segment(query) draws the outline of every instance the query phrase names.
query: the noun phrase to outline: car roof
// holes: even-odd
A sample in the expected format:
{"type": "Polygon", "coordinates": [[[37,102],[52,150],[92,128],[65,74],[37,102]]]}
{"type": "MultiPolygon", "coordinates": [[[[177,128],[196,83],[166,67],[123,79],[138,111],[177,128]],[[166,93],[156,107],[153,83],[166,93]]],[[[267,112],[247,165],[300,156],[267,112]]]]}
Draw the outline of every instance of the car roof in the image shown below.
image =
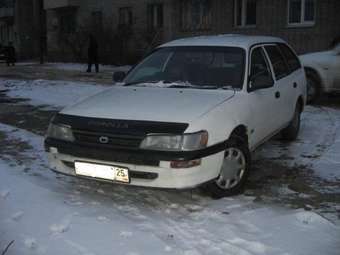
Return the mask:
{"type": "Polygon", "coordinates": [[[237,47],[241,47],[247,49],[256,44],[267,43],[285,43],[285,41],[277,37],[265,36],[257,36],[237,34],[221,34],[223,35],[205,36],[201,36],[184,38],[171,41],[158,47],[165,47],[188,46],[222,46],[237,47]]]}

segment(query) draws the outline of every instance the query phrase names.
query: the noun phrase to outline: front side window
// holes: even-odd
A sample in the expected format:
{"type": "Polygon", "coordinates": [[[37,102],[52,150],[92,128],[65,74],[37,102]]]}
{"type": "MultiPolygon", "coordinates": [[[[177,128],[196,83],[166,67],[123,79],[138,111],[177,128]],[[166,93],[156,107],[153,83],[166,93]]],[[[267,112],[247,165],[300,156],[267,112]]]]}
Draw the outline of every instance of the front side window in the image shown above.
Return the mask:
{"type": "Polygon", "coordinates": [[[293,25],[313,25],[315,21],[315,11],[316,9],[315,0],[288,0],[288,24],[293,25]]]}
{"type": "Polygon", "coordinates": [[[272,75],[269,67],[264,53],[262,47],[257,47],[259,48],[256,48],[252,51],[251,60],[250,76],[252,80],[253,84],[251,84],[255,87],[263,85],[272,86],[274,82],[273,81],[272,75]]]}
{"type": "Polygon", "coordinates": [[[256,9],[256,0],[235,0],[234,8],[235,8],[234,12],[235,22],[235,26],[240,26],[238,27],[247,26],[255,26],[256,24],[256,18],[257,14],[256,9]]]}
{"type": "Polygon", "coordinates": [[[265,49],[267,53],[272,64],[276,80],[278,80],[288,75],[290,72],[288,67],[283,56],[282,55],[278,47],[274,45],[269,45],[271,46],[265,46],[265,49]]]}
{"type": "Polygon", "coordinates": [[[181,28],[184,30],[204,30],[211,29],[212,22],[211,21],[211,0],[185,0],[180,2],[181,20],[181,28]]]}
{"type": "Polygon", "coordinates": [[[212,88],[242,88],[244,73],[245,53],[243,49],[234,47],[203,47],[198,46],[194,47],[176,47],[162,48],[156,51],[138,65],[129,74],[125,80],[125,84],[137,84],[147,86],[154,84],[167,87],[179,87],[212,88]]]}

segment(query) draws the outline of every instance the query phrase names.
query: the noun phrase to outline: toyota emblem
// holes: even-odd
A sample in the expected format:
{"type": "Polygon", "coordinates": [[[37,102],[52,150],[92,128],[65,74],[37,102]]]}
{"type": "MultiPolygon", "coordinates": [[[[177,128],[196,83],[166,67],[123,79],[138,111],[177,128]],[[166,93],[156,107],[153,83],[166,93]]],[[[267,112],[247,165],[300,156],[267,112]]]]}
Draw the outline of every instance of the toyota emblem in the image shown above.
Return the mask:
{"type": "Polygon", "coordinates": [[[99,136],[99,142],[103,144],[107,144],[109,142],[109,138],[105,136],[101,136],[100,138],[99,136]]]}

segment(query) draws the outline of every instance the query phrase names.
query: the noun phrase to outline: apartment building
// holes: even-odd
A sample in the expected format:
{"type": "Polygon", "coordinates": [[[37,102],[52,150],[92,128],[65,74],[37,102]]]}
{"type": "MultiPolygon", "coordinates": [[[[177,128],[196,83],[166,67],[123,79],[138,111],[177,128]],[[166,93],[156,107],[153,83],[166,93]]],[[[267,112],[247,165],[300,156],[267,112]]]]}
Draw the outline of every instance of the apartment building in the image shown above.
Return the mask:
{"type": "Polygon", "coordinates": [[[67,61],[86,60],[86,54],[87,38],[89,33],[95,34],[99,41],[101,58],[103,62],[119,64],[129,62],[133,62],[158,44],[177,38],[195,35],[230,33],[271,35],[282,37],[295,47],[298,53],[302,53],[327,49],[334,38],[340,35],[340,0],[334,0],[100,0],[44,0],[44,9],[46,10],[48,55],[50,59],[67,61]]]}
{"type": "Polygon", "coordinates": [[[44,22],[45,18],[43,10],[43,0],[0,0],[0,43],[6,46],[9,42],[13,42],[17,50],[18,59],[28,59],[37,58],[40,54],[45,34],[44,22]]]}

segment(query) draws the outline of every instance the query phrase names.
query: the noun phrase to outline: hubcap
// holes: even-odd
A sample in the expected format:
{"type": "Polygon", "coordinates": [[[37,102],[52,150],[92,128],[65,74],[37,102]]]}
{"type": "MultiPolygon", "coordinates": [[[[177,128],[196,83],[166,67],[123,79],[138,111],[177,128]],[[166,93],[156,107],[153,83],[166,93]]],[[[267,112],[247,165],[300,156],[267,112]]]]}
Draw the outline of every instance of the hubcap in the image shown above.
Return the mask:
{"type": "Polygon", "coordinates": [[[246,170],[246,159],[243,153],[240,149],[236,148],[228,148],[226,151],[225,156],[219,177],[216,181],[216,184],[222,189],[230,189],[236,186],[242,179],[246,170]]]}

